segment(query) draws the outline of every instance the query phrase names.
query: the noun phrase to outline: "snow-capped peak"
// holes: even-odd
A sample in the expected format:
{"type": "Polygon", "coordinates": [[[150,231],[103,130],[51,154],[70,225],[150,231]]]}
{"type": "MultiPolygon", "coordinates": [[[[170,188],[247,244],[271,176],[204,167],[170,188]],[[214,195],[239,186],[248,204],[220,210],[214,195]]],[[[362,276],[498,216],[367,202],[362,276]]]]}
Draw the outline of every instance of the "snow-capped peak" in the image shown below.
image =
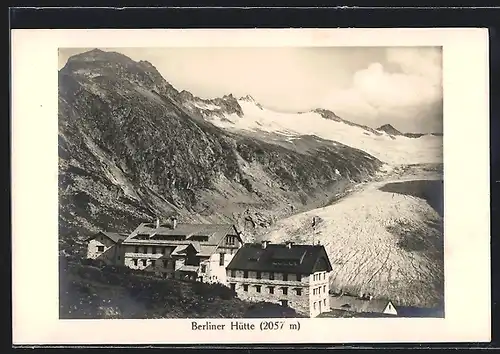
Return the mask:
{"type": "Polygon", "coordinates": [[[263,107],[253,100],[252,96],[248,95],[237,100],[242,113],[236,114],[225,109],[215,111],[211,114],[205,111],[205,115],[213,124],[225,129],[244,131],[275,133],[280,134],[284,132],[291,136],[312,135],[359,149],[368,153],[386,163],[393,164],[431,162],[442,161],[442,137],[436,137],[424,140],[411,138],[403,135],[393,136],[381,131],[362,126],[342,119],[332,113],[330,119],[325,119],[325,112],[316,110],[303,113],[291,113],[279,112],[263,107]]]}
{"type": "Polygon", "coordinates": [[[239,100],[249,102],[256,102],[254,98],[251,95],[247,94],[247,95],[240,98],[239,100]]]}

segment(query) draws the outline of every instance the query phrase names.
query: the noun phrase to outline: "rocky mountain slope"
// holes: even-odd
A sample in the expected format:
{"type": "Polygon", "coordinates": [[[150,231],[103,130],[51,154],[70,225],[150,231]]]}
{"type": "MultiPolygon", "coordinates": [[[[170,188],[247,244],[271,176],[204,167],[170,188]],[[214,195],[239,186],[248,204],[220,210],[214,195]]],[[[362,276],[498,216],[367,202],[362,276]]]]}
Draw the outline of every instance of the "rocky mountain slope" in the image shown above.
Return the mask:
{"type": "Polygon", "coordinates": [[[400,131],[396,129],[390,124],[385,124],[376,129],[379,131],[382,131],[394,136],[398,136],[403,135],[400,131]]]}
{"type": "Polygon", "coordinates": [[[244,117],[243,101],[229,95],[212,101],[206,112],[192,103],[197,100],[189,92],[176,90],[158,72],[152,64],[144,61],[136,62],[118,53],[94,50],[71,57],[59,73],[59,183],[61,248],[71,250],[78,240],[97,230],[129,231],[142,221],[164,216],[175,211],[183,221],[230,221],[239,224],[250,237],[268,228],[278,219],[296,212],[326,205],[344,192],[350,184],[369,179],[382,165],[381,161],[365,152],[339,142],[333,143],[313,134],[295,134],[288,139],[278,132],[255,135],[225,130],[213,124],[215,117],[221,122],[228,117],[244,117]]]}
{"type": "Polygon", "coordinates": [[[400,136],[404,136],[404,137],[417,139],[422,137],[425,136],[432,137],[436,137],[438,138],[433,140],[439,143],[439,137],[441,137],[444,135],[441,133],[431,133],[427,134],[419,133],[403,133],[398,130],[395,128],[390,124],[385,124],[376,129],[378,130],[376,131],[384,132],[394,137],[400,136]]]}

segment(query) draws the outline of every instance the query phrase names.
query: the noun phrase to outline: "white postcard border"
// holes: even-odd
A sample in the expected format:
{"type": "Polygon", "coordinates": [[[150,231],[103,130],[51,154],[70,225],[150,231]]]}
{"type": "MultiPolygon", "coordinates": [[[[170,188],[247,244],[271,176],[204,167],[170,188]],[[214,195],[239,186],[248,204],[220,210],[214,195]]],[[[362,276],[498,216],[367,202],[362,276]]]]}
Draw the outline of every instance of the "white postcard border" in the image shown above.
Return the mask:
{"type": "Polygon", "coordinates": [[[488,33],[486,29],[315,29],[171,30],[13,30],[11,35],[12,51],[12,172],[13,344],[130,344],[333,343],[421,342],[481,342],[490,340],[490,308],[489,129],[488,33]],[[405,318],[359,319],[283,319],[286,330],[262,331],[258,329],[261,320],[237,320],[257,325],[255,330],[231,331],[229,318],[207,321],[226,324],[223,331],[193,331],[191,319],[159,320],[58,320],[58,209],[57,186],[58,172],[57,77],[58,47],[177,47],[211,46],[443,46],[445,219],[445,319],[405,318]],[[300,330],[290,330],[290,323],[300,322],[300,330]]]}

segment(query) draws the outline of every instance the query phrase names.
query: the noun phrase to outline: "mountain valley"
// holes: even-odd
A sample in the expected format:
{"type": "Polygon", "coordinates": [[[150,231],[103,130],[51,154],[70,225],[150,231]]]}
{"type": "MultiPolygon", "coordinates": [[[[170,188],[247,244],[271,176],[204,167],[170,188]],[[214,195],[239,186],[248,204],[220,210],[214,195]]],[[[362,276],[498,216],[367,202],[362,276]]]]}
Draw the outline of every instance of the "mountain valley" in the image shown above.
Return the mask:
{"type": "Polygon", "coordinates": [[[321,242],[326,247],[334,267],[331,281],[332,287],[354,293],[367,292],[391,298],[399,305],[432,307],[442,305],[444,281],[443,252],[443,175],[443,135],[403,133],[389,125],[376,129],[345,120],[326,109],[314,109],[308,112],[288,113],[274,111],[261,105],[250,96],[236,98],[232,94],[210,99],[196,97],[191,92],[176,90],[150,62],[133,60],[121,54],[95,50],[72,56],[59,72],[59,155],[60,249],[62,253],[80,253],[85,249],[83,241],[89,234],[100,230],[129,232],[142,222],[165,218],[175,213],[182,222],[233,222],[242,230],[246,241],[270,240],[278,243],[290,238],[297,242],[321,242]],[[428,198],[434,194],[438,200],[428,198]]]}

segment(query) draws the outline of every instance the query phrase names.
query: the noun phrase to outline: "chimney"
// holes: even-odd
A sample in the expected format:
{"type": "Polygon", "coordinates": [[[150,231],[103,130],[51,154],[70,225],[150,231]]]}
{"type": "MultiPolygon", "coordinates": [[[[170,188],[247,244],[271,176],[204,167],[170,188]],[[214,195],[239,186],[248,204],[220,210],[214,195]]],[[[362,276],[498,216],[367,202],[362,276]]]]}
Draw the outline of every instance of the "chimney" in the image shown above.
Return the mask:
{"type": "Polygon", "coordinates": [[[291,249],[293,244],[295,243],[291,241],[288,241],[285,243],[287,248],[290,249],[291,249]]]}
{"type": "Polygon", "coordinates": [[[157,218],[156,221],[156,228],[159,228],[160,224],[159,218],[157,218]]]}
{"type": "Polygon", "coordinates": [[[271,242],[269,241],[263,241],[261,242],[262,248],[262,249],[266,249],[268,244],[271,242]]]}
{"type": "Polygon", "coordinates": [[[174,216],[170,219],[172,219],[172,229],[175,229],[177,225],[177,220],[176,216],[174,216]]]}

